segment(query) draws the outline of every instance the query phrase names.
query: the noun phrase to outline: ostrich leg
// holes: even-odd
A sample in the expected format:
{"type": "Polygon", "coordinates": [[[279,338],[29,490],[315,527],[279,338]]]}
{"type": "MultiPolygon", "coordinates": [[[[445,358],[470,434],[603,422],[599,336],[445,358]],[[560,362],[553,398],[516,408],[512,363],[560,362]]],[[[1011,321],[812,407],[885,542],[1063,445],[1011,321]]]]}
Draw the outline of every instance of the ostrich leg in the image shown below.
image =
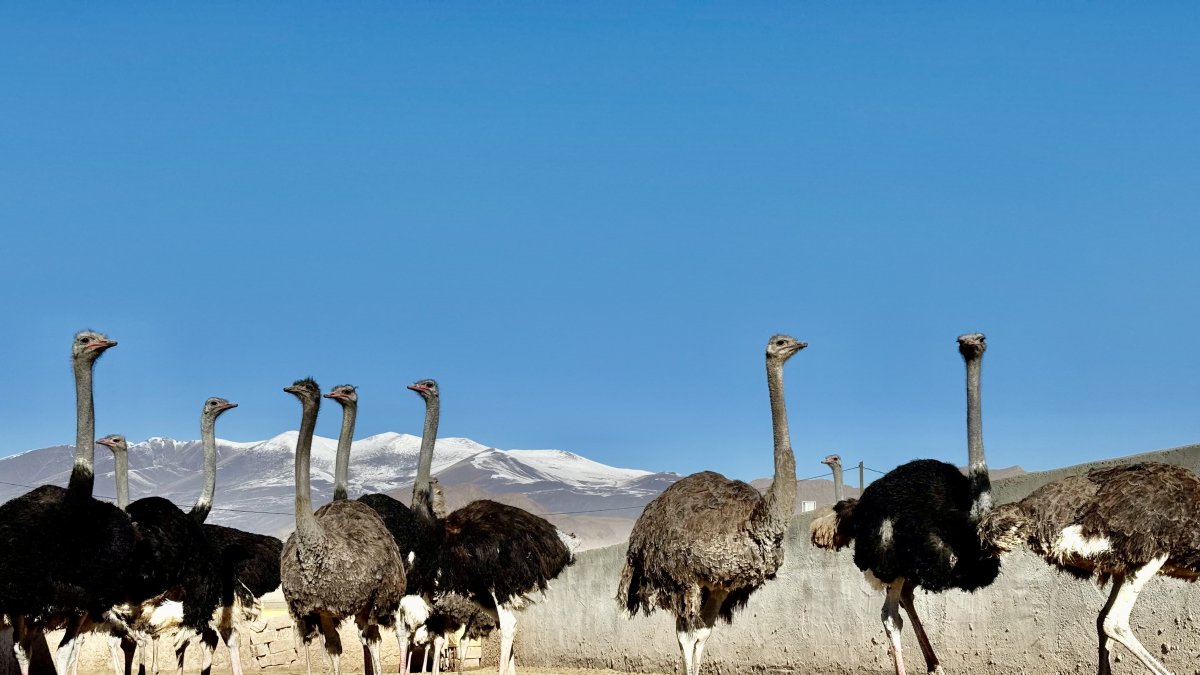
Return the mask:
{"type": "MultiPolygon", "coordinates": [[[[110,632],[107,638],[110,654],[115,675],[123,675],[124,671],[125,654],[122,648],[123,637],[115,632],[110,632]]],[[[75,665],[77,668],[77,661],[75,665]]]]}
{"type": "Polygon", "coordinates": [[[30,666],[31,636],[23,616],[12,616],[11,623],[12,641],[15,659],[18,663],[20,675],[29,675],[30,666]]]}
{"type": "Polygon", "coordinates": [[[231,667],[233,675],[243,675],[239,646],[239,634],[236,625],[229,625],[221,629],[220,635],[228,650],[230,655],[231,667]]]}
{"type": "Polygon", "coordinates": [[[903,620],[900,613],[902,590],[906,580],[902,578],[897,578],[887,588],[887,593],[882,612],[882,622],[891,644],[891,653],[893,658],[896,675],[906,675],[901,646],[901,633],[903,625],[903,620]]]}
{"type": "Polygon", "coordinates": [[[699,675],[701,667],[703,654],[706,642],[710,636],[717,619],[720,609],[728,595],[726,591],[710,591],[710,595],[701,610],[701,617],[704,623],[704,627],[696,632],[696,642],[694,647],[693,666],[694,671],[693,675],[699,675]]]}
{"type": "Polygon", "coordinates": [[[902,586],[901,595],[901,602],[912,623],[913,628],[927,665],[927,671],[934,675],[941,675],[943,671],[937,658],[930,641],[917,614],[913,599],[913,595],[915,587],[912,583],[906,581],[902,586]]]}
{"type": "Polygon", "coordinates": [[[1114,575],[1112,579],[1112,586],[1109,597],[1098,615],[1096,624],[1098,636],[1099,654],[1098,675],[1112,675],[1110,659],[1109,639],[1104,627],[1108,616],[1114,604],[1120,589],[1125,583],[1124,575],[1114,575]]]}
{"type": "Polygon", "coordinates": [[[411,667],[408,648],[408,637],[407,630],[401,620],[401,616],[397,615],[395,623],[395,632],[399,649],[399,653],[400,675],[407,675],[410,671],[411,667]]]}
{"type": "Polygon", "coordinates": [[[69,673],[71,668],[78,656],[78,650],[82,643],[83,636],[79,631],[84,620],[81,615],[68,620],[64,633],[56,652],[56,662],[57,672],[64,674],[69,673]]]}
{"type": "Polygon", "coordinates": [[[516,675],[515,658],[512,650],[516,627],[516,620],[515,613],[512,608],[497,603],[496,608],[501,642],[500,653],[499,675],[516,675]]]}
{"type": "Polygon", "coordinates": [[[432,671],[433,675],[439,675],[441,671],[441,661],[443,652],[445,648],[446,637],[440,634],[433,639],[433,666],[432,671]]]}
{"type": "Polygon", "coordinates": [[[340,656],[342,652],[342,647],[339,633],[333,623],[332,618],[327,615],[320,616],[320,625],[322,634],[324,638],[324,648],[327,661],[331,668],[333,675],[340,675],[340,656]]]}
{"type": "Polygon", "coordinates": [[[378,625],[368,622],[367,616],[359,616],[358,623],[360,638],[365,650],[364,669],[368,675],[383,675],[379,646],[380,646],[380,635],[378,625]]]}
{"type": "Polygon", "coordinates": [[[1128,649],[1155,675],[1171,675],[1170,671],[1152,656],[1138,640],[1129,625],[1130,613],[1147,581],[1154,577],[1166,561],[1168,557],[1164,555],[1152,560],[1131,574],[1124,585],[1114,588],[1114,598],[1108,613],[1102,623],[1102,628],[1107,636],[1122,644],[1128,649]]]}

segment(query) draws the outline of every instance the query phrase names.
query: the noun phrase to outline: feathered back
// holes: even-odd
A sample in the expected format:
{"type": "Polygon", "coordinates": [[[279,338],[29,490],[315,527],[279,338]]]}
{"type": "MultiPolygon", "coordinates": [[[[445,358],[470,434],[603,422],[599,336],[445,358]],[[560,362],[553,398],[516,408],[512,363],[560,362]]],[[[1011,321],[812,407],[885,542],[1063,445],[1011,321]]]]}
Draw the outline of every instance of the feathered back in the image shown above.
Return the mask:
{"type": "Polygon", "coordinates": [[[253,604],[254,599],[273,591],[280,585],[280,559],[283,542],[275,537],[247,532],[233,528],[212,524],[204,524],[203,531],[221,564],[221,600],[223,604],[230,604],[236,594],[244,605],[253,604]]]}
{"type": "Polygon", "coordinates": [[[133,562],[136,577],[133,587],[133,600],[148,599],[176,587],[184,608],[183,625],[200,630],[207,625],[220,600],[219,562],[199,523],[168,500],[160,497],[147,497],[129,504],[126,511],[135,524],[138,537],[133,562]]]}
{"type": "Polygon", "coordinates": [[[385,494],[367,494],[357,500],[368,506],[378,514],[395,540],[405,567],[408,594],[432,595],[435,589],[439,543],[436,525],[429,524],[401,502],[385,494]]]}
{"type": "Polygon", "coordinates": [[[829,512],[813,520],[810,526],[811,541],[816,546],[820,548],[837,551],[847,547],[853,542],[854,536],[853,514],[857,504],[857,499],[850,498],[841,501],[830,508],[829,512]]]}
{"type": "Polygon", "coordinates": [[[854,561],[859,570],[869,570],[884,584],[903,577],[933,592],[954,588],[971,591],[988,585],[999,575],[1000,563],[998,556],[984,550],[979,538],[975,521],[970,518],[972,503],[970,482],[954,465],[934,460],[916,460],[896,468],[867,487],[854,507],[853,515],[855,547],[854,561]]]}
{"type": "Polygon", "coordinates": [[[70,495],[66,489],[58,486],[42,486],[0,505],[0,603],[0,614],[22,615],[37,619],[54,613],[87,611],[101,612],[125,601],[131,578],[129,562],[135,547],[135,531],[127,514],[112,504],[70,495]]]}
{"type": "Polygon", "coordinates": [[[492,593],[501,604],[531,592],[546,590],[548,582],[574,561],[554,526],[544,519],[519,508],[488,500],[477,500],[449,514],[443,521],[443,541],[440,584],[445,589],[467,595],[490,599],[492,593]]]}

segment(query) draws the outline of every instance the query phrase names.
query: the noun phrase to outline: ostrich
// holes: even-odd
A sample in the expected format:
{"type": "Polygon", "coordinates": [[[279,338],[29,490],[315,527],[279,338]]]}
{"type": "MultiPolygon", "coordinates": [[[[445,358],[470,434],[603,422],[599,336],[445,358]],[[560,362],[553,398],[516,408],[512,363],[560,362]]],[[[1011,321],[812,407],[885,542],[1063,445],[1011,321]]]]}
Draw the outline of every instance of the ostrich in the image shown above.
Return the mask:
{"type": "Polygon", "coordinates": [[[821,463],[830,467],[833,475],[834,499],[835,503],[843,500],[844,496],[844,491],[843,468],[841,462],[840,456],[836,454],[829,454],[821,463]]]}
{"type": "Polygon", "coordinates": [[[74,464],[67,488],[46,484],[0,506],[0,540],[7,544],[0,552],[0,615],[8,616],[13,632],[14,650],[22,675],[28,675],[32,642],[47,627],[62,624],[66,629],[56,654],[59,673],[65,673],[68,661],[79,644],[77,636],[86,618],[96,618],[127,597],[130,578],[129,562],[135,550],[135,530],[128,516],[114,505],[93,499],[94,471],[94,438],[93,370],[98,357],[118,343],[99,333],[86,330],[75,335],[72,344],[72,359],[76,388],[76,435],[74,464]]]}
{"type": "MultiPolygon", "coordinates": [[[[428,558],[428,546],[431,539],[424,522],[416,518],[408,507],[388,495],[372,494],[360,497],[359,501],[373,509],[379,514],[398,547],[405,569],[406,593],[401,600],[396,633],[400,653],[401,673],[408,673],[408,648],[417,630],[428,617],[429,605],[422,592],[429,593],[432,580],[428,575],[420,575],[414,569],[417,559],[424,563],[428,558]]],[[[356,420],[358,397],[355,385],[345,384],[333,387],[324,397],[335,400],[342,406],[343,416],[335,462],[335,475],[334,502],[347,499],[349,459],[356,420]]],[[[321,514],[327,507],[323,506],[317,513],[321,514]]]]}
{"type": "Polygon", "coordinates": [[[440,391],[436,380],[425,379],[408,386],[425,400],[426,412],[418,474],[413,490],[413,512],[428,523],[437,540],[437,581],[440,589],[471,598],[496,612],[500,631],[499,675],[515,675],[516,666],[512,647],[516,629],[516,611],[528,600],[531,593],[546,590],[548,583],[574,560],[564,538],[549,521],[521,509],[489,500],[474,501],[442,518],[436,517],[434,489],[429,477],[440,412],[440,391]]]}
{"type": "Polygon", "coordinates": [[[774,481],[765,496],[743,481],[730,480],[715,472],[701,472],[682,478],[649,503],[634,525],[616,598],[628,613],[650,613],[657,607],[674,613],[685,675],[698,675],[705,644],[718,617],[732,623],[732,613],[746,603],[750,595],[767,580],[772,579],[783,562],[782,537],[794,511],[796,494],[795,464],[789,434],[783,387],[783,363],[808,345],[782,334],[769,339],[766,350],[766,365],[774,441],[774,481]]]}
{"type": "MultiPolygon", "coordinates": [[[[494,621],[489,612],[477,603],[461,595],[452,592],[441,594],[435,601],[429,617],[421,630],[433,647],[433,674],[438,675],[444,649],[453,640],[457,646],[457,663],[459,675],[463,672],[466,650],[469,640],[487,635],[494,627],[494,621]]],[[[423,637],[419,634],[416,641],[421,641],[423,637]]]]}
{"type": "MultiPolygon", "coordinates": [[[[216,624],[216,631],[229,650],[231,665],[234,675],[242,675],[239,645],[238,625],[242,621],[253,621],[261,612],[260,598],[280,586],[280,564],[283,542],[276,537],[248,532],[229,527],[205,523],[202,531],[219,558],[220,602],[216,624]]],[[[204,660],[209,663],[214,642],[210,637],[204,642],[211,653],[204,660]]]]}
{"type": "Polygon", "coordinates": [[[836,550],[855,543],[854,563],[887,590],[882,619],[897,675],[905,675],[901,644],[902,619],[898,610],[902,605],[909,617],[930,673],[943,672],[916,611],[912,595],[918,585],[931,593],[956,588],[972,592],[992,584],[1000,570],[999,557],[982,547],[976,530],[980,519],[991,507],[991,489],[983,447],[980,402],[981,361],[986,347],[984,335],[976,333],[959,336],[957,346],[966,363],[969,477],[952,464],[933,460],[916,460],[900,466],[865,488],[858,500],[843,500],[834,506],[833,512],[812,522],[812,540],[817,546],[836,550]]]}
{"type": "MultiPolygon", "coordinates": [[[[219,416],[237,405],[221,398],[206,399],[201,412],[202,445],[204,449],[203,488],[194,506],[186,513],[165,498],[155,495],[124,505],[140,538],[134,561],[137,577],[130,594],[135,601],[114,607],[110,615],[120,626],[110,630],[110,648],[118,675],[124,670],[118,666],[118,651],[122,634],[131,633],[144,648],[148,637],[156,637],[167,629],[163,622],[178,623],[183,631],[176,639],[177,672],[182,673],[184,652],[192,636],[204,634],[220,599],[220,557],[204,534],[201,524],[211,510],[215,489],[216,458],[215,423],[219,416]],[[182,614],[175,620],[168,608],[181,610],[182,614]]],[[[122,436],[112,435],[97,441],[114,451],[119,506],[128,497],[127,440],[122,436]]],[[[208,649],[205,664],[212,653],[208,649]]]]}
{"type": "Polygon", "coordinates": [[[344,618],[353,617],[368,653],[372,673],[382,673],[379,657],[379,626],[389,627],[394,623],[405,588],[405,575],[399,552],[392,537],[375,511],[356,501],[342,500],[325,505],[319,515],[313,513],[309,473],[312,440],[320,404],[321,392],[316,382],[306,377],[283,390],[299,398],[302,406],[302,416],[296,449],[295,468],[296,489],[295,502],[296,530],[285,543],[281,558],[281,577],[284,595],[299,634],[307,642],[318,625],[324,637],[325,649],[335,675],[339,675],[341,647],[337,627],[344,618]]]}
{"type": "Polygon", "coordinates": [[[1200,476],[1187,469],[1159,462],[1141,462],[1117,467],[1095,469],[1084,475],[1068,477],[1045,485],[1017,503],[1000,505],[982,519],[979,530],[985,546],[1000,554],[1023,544],[1055,567],[1080,579],[1096,578],[1102,584],[1112,581],[1111,593],[1096,621],[1099,644],[1098,675],[1110,675],[1110,640],[1124,645],[1155,675],[1171,675],[1169,671],[1143,647],[1129,625],[1130,612],[1145,584],[1157,574],[1193,582],[1200,577],[1200,523],[1196,517],[1200,498],[1200,476]]]}

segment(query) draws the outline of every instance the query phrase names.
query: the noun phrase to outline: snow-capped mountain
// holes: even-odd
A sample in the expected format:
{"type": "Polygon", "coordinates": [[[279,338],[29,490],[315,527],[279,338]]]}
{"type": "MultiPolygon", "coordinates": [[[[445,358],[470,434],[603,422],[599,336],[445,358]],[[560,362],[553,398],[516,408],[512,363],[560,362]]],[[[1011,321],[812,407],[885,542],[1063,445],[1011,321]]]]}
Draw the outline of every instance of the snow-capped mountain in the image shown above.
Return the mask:
{"type": "MultiPolygon", "coordinates": [[[[680,477],[676,474],[613,467],[561,450],[498,450],[464,438],[440,438],[436,443],[433,471],[449,494],[491,498],[521,505],[539,513],[590,512],[600,519],[611,516],[622,522],[600,528],[615,532],[607,540],[626,532],[643,505],[680,477]]],[[[218,440],[217,494],[211,521],[248,530],[283,535],[293,526],[295,430],[264,441],[240,442],[218,440]]],[[[194,502],[202,485],[202,443],[154,437],[129,446],[131,499],[159,494],[185,507],[194,502]]],[[[385,433],[354,441],[351,454],[350,495],[389,491],[400,497],[408,492],[416,472],[420,438],[409,434],[385,433]]],[[[70,446],[55,446],[26,452],[0,459],[0,502],[26,492],[29,487],[49,483],[66,484],[72,463],[70,446]]],[[[331,498],[337,439],[314,437],[311,470],[314,504],[322,504],[331,498]]],[[[111,498],[115,493],[112,454],[101,446],[97,450],[95,496],[111,498]]],[[[562,527],[571,525],[561,517],[554,518],[562,527]]]]}

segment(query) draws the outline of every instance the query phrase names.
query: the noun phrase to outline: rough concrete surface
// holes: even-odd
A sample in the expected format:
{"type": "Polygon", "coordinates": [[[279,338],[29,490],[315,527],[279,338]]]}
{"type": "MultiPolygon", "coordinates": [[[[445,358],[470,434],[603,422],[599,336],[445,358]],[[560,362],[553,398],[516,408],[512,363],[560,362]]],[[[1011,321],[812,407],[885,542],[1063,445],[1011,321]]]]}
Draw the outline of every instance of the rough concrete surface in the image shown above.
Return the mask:
{"type": "MultiPolygon", "coordinates": [[[[785,563],[777,578],[756,593],[731,625],[718,625],[708,643],[703,671],[708,674],[793,673],[840,675],[893,672],[879,615],[884,595],[870,586],[854,566],[850,549],[835,553],[813,548],[807,537],[813,513],[796,517],[787,533],[785,563]]],[[[1096,617],[1108,591],[1059,573],[1031,554],[1014,552],[1005,558],[1001,578],[991,587],[972,594],[954,591],[936,595],[917,593],[917,608],[947,673],[994,674],[1094,673],[1097,653],[1096,617]]],[[[523,663],[544,666],[606,667],[629,672],[676,672],[679,658],[672,617],[663,612],[627,619],[620,617],[614,596],[624,557],[625,544],[581,553],[574,566],[565,571],[540,603],[522,612],[518,635],[523,663]]],[[[1163,578],[1150,582],[1135,608],[1131,623],[1141,642],[1176,674],[1200,675],[1200,586],[1163,578]]],[[[1047,482],[1097,466],[1150,458],[1200,470],[1200,445],[1052,471],[1026,474],[996,482],[999,501],[1015,501],[1047,482]]],[[[911,672],[925,672],[924,663],[912,631],[904,630],[906,662],[911,672]]],[[[1142,673],[1147,671],[1122,646],[1115,646],[1115,673],[1142,673]]]]}

